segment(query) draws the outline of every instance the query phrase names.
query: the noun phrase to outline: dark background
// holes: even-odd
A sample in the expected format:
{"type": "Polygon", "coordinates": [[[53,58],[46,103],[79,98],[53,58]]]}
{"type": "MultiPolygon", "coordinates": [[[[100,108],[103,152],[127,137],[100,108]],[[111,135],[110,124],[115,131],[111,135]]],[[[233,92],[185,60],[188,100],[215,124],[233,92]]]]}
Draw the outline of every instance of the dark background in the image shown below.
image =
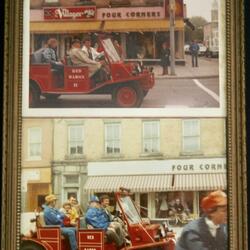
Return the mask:
{"type": "MultiPolygon", "coordinates": [[[[250,61],[249,57],[250,53],[250,7],[249,0],[245,0],[245,13],[247,13],[245,20],[245,34],[249,34],[245,36],[245,46],[246,54],[245,52],[246,72],[246,100],[247,130],[247,152],[250,152],[250,61]]],[[[2,118],[3,116],[2,102],[3,98],[3,63],[4,41],[4,1],[0,1],[0,74],[1,78],[0,83],[0,95],[1,99],[0,106],[0,114],[2,118]]],[[[247,155],[247,165],[250,165],[250,153],[248,154],[247,155]]],[[[2,134],[2,121],[0,124],[1,129],[0,136],[1,134],[0,140],[3,141],[2,134]]],[[[250,201],[250,184],[248,187],[248,201],[250,201]]],[[[247,174],[248,176],[249,184],[250,182],[250,172],[249,170],[247,174]]],[[[250,215],[250,206],[248,206],[248,215],[250,215]]],[[[0,172],[2,169],[2,164],[0,164],[0,172]]],[[[2,216],[1,206],[0,208],[0,213],[2,216]]],[[[1,192],[0,194],[0,199],[1,197],[1,192]]],[[[0,222],[1,220],[1,215],[0,217],[0,222]]],[[[2,154],[2,149],[1,152],[2,154]]],[[[1,237],[0,240],[1,242],[1,237]]]]}

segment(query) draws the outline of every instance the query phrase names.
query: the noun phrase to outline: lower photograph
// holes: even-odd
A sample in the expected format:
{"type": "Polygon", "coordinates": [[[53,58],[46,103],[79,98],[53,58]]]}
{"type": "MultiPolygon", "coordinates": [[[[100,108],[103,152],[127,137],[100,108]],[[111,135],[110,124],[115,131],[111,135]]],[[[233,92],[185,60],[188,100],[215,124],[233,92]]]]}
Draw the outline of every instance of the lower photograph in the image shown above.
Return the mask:
{"type": "Polygon", "coordinates": [[[22,132],[22,150],[21,221],[20,226],[21,236],[20,250],[27,250],[134,250],[138,249],[161,250],[224,250],[228,249],[227,202],[227,170],[225,118],[194,118],[138,118],[134,119],[104,118],[83,118],[71,119],[63,118],[23,119],[22,132]]]}

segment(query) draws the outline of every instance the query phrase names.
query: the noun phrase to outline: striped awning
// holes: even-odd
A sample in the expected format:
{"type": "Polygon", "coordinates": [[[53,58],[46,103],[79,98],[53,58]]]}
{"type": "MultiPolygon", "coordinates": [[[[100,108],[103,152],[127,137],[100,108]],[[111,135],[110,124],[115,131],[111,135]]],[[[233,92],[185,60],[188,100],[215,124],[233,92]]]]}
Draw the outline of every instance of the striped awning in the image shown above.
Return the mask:
{"type": "Polygon", "coordinates": [[[221,189],[225,190],[227,185],[226,173],[205,173],[203,174],[197,173],[193,174],[177,174],[143,175],[133,175],[111,176],[89,176],[84,186],[84,190],[90,192],[113,192],[118,191],[121,186],[128,188],[133,192],[156,192],[179,191],[207,191],[212,190],[221,189]]]}
{"type": "Polygon", "coordinates": [[[212,190],[221,189],[225,190],[227,185],[226,173],[206,173],[204,174],[177,174],[173,176],[174,180],[173,179],[174,183],[173,190],[176,191],[201,191],[212,190]]]}
{"type": "Polygon", "coordinates": [[[94,192],[111,192],[118,191],[121,186],[128,188],[133,192],[153,192],[170,191],[172,188],[172,175],[147,175],[141,176],[143,175],[128,175],[124,176],[89,176],[84,188],[85,191],[94,192]]]}

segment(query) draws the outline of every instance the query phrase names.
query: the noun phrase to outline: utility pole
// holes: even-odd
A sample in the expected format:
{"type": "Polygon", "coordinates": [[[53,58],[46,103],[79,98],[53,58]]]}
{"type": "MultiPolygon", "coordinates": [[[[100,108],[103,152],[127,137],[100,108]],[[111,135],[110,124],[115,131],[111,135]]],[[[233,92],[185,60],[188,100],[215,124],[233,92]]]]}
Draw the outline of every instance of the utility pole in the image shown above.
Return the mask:
{"type": "Polygon", "coordinates": [[[169,3],[169,8],[170,26],[170,54],[171,58],[170,65],[170,73],[171,75],[175,75],[175,0],[170,0],[169,3]]]}

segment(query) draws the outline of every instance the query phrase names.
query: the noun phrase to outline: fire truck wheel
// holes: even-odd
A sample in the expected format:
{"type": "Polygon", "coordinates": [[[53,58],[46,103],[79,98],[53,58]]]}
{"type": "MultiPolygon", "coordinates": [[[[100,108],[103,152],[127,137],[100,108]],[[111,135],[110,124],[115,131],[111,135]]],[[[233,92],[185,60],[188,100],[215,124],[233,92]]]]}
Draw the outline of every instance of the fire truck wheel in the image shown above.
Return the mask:
{"type": "Polygon", "coordinates": [[[30,107],[36,107],[40,100],[40,95],[38,90],[34,85],[30,84],[29,93],[29,103],[30,107]]]}
{"type": "Polygon", "coordinates": [[[144,96],[143,91],[139,84],[135,82],[131,82],[133,83],[126,83],[121,85],[116,88],[112,94],[112,100],[115,105],[119,107],[127,108],[134,107],[140,107],[141,104],[144,96]]]}
{"type": "Polygon", "coordinates": [[[41,246],[37,244],[33,243],[26,243],[28,244],[23,244],[20,249],[21,250],[43,250],[45,249],[41,246]]]}

